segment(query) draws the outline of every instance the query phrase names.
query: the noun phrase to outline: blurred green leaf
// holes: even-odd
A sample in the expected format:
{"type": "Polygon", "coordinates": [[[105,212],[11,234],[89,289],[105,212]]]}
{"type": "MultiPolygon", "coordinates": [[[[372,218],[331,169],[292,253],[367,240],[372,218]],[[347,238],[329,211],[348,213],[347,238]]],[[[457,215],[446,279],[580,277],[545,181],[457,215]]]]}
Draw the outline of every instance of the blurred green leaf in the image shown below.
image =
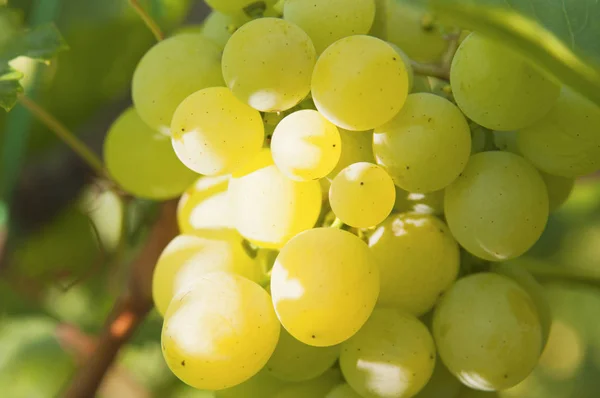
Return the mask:
{"type": "Polygon", "coordinates": [[[4,110],[9,111],[14,106],[17,101],[17,95],[23,91],[23,88],[19,82],[19,81],[23,76],[23,74],[14,69],[7,64],[0,61],[0,105],[4,110]]]}
{"type": "Polygon", "coordinates": [[[475,30],[505,43],[529,58],[536,64],[595,103],[600,105],[600,21],[600,3],[596,0],[532,0],[528,1],[508,0],[429,0],[433,10],[442,22],[452,23],[467,29],[475,30]]]}
{"type": "Polygon", "coordinates": [[[59,52],[68,49],[66,42],[54,24],[46,24],[33,29],[21,32],[15,35],[2,47],[0,47],[0,60],[9,61],[19,56],[23,56],[43,62],[48,62],[59,52]]]}

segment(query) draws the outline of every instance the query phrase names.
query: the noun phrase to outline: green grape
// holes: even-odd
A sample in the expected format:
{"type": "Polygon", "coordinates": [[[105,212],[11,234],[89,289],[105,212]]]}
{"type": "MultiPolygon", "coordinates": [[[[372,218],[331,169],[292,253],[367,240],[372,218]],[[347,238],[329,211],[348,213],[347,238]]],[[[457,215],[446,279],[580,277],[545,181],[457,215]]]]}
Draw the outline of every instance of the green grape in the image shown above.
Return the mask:
{"type": "Polygon", "coordinates": [[[291,179],[299,181],[307,181],[320,179],[330,173],[339,161],[341,150],[341,139],[337,127],[331,123],[316,111],[307,109],[294,112],[284,118],[276,127],[271,142],[271,148],[274,161],[281,172],[291,179]]]}
{"type": "Polygon", "coordinates": [[[203,35],[211,40],[222,49],[224,47],[234,31],[250,20],[248,17],[243,14],[230,15],[224,14],[218,11],[212,11],[206,18],[203,23],[201,31],[203,35]]]}
{"type": "Polygon", "coordinates": [[[198,389],[217,390],[228,388],[248,380],[264,366],[275,348],[279,335],[280,327],[268,293],[257,284],[241,276],[225,272],[211,272],[196,280],[193,286],[181,291],[173,299],[166,312],[162,332],[162,351],[168,366],[177,377],[187,384],[198,389]]]}
{"type": "Polygon", "coordinates": [[[335,369],[331,369],[318,378],[298,383],[294,383],[284,389],[274,396],[276,398],[318,398],[323,397],[334,387],[343,381],[339,370],[335,369]]]}
{"type": "Polygon", "coordinates": [[[439,357],[436,360],[434,371],[429,381],[421,391],[414,396],[414,398],[458,398],[460,390],[463,386],[457,378],[452,375],[442,362],[439,357]]]}
{"type": "Polygon", "coordinates": [[[317,60],[312,76],[312,96],[315,104],[320,113],[337,126],[350,130],[369,130],[388,122],[402,108],[408,93],[408,75],[402,59],[390,45],[379,39],[369,36],[357,35],[340,39],[325,50],[317,60]]]}
{"type": "Polygon", "coordinates": [[[232,35],[223,52],[222,70],[225,81],[234,94],[241,100],[257,110],[267,112],[284,111],[298,104],[310,91],[311,72],[315,64],[316,56],[315,50],[307,34],[294,24],[277,18],[260,18],[245,24],[232,35]]]}
{"type": "Polygon", "coordinates": [[[359,162],[351,165],[342,170],[332,181],[329,193],[329,199],[332,211],[344,223],[357,228],[366,228],[374,226],[383,221],[392,211],[395,201],[395,189],[393,181],[384,169],[374,164],[366,162],[359,162]]]}
{"type": "Polygon", "coordinates": [[[367,34],[371,27],[375,14],[375,4],[373,0],[286,0],[284,6],[284,19],[296,24],[308,34],[314,44],[316,51],[320,54],[330,45],[339,39],[352,35],[367,34]]]}
{"type": "Polygon", "coordinates": [[[560,91],[560,86],[553,82],[527,60],[501,44],[486,38],[477,33],[472,33],[461,43],[452,63],[450,78],[454,97],[458,105],[465,115],[477,123],[489,129],[509,131],[522,128],[532,124],[544,116],[556,101],[560,91]]]}
{"type": "Polygon", "coordinates": [[[444,188],[457,178],[466,165],[471,151],[471,142],[469,126],[458,108],[446,99],[427,93],[418,93],[409,95],[403,108],[391,121],[375,129],[373,139],[373,148],[377,162],[389,172],[396,185],[408,191],[424,193],[431,192],[444,188]]]}
{"type": "Polygon", "coordinates": [[[231,216],[230,207],[227,195],[227,190],[230,176],[203,176],[196,181],[181,197],[178,203],[177,210],[177,219],[180,233],[192,233],[197,230],[210,229],[221,229],[234,228],[231,216]]]}
{"type": "MultiPolygon", "coordinates": [[[[493,150],[500,149],[496,147],[494,142],[495,138],[495,133],[497,133],[471,122],[470,124],[469,122],[471,134],[471,154],[493,150]]],[[[508,132],[496,132],[502,134],[511,134],[508,132]]]]}
{"type": "Polygon", "coordinates": [[[460,245],[473,254],[481,258],[492,261],[501,261],[517,257],[529,250],[538,239],[543,231],[548,218],[548,194],[544,183],[539,173],[524,158],[508,152],[493,151],[480,153],[472,156],[466,168],[458,179],[446,189],[444,202],[446,219],[452,233],[460,245]]]}
{"type": "Polygon", "coordinates": [[[273,163],[270,150],[264,149],[254,158],[237,171],[233,173],[228,192],[234,225],[244,237],[259,246],[267,248],[280,248],[290,239],[297,234],[314,226],[320,214],[322,199],[319,181],[299,182],[286,178],[273,163]]]}
{"type": "Polygon", "coordinates": [[[178,157],[187,167],[201,174],[210,175],[224,174],[233,171],[245,161],[256,155],[261,149],[264,139],[264,128],[261,118],[260,113],[241,102],[226,87],[213,87],[201,90],[187,97],[177,108],[173,116],[172,125],[172,143],[178,157]]]}
{"type": "Polygon", "coordinates": [[[500,398],[500,396],[497,392],[493,391],[483,391],[471,389],[467,387],[463,387],[463,389],[460,394],[455,398],[500,398]]]}
{"type": "Polygon", "coordinates": [[[516,131],[493,131],[493,138],[494,144],[499,150],[513,153],[518,155],[522,155],[521,154],[517,146],[517,137],[520,133],[516,131]]]}
{"type": "Polygon", "coordinates": [[[542,345],[542,333],[539,316],[535,304],[525,290],[515,282],[504,276],[492,273],[480,273],[468,276],[458,281],[442,298],[435,311],[433,322],[433,332],[441,359],[451,372],[467,386],[482,390],[501,390],[515,385],[527,377],[535,367],[540,357],[542,345]]]}
{"type": "Polygon", "coordinates": [[[367,322],[353,337],[343,343],[340,361],[342,372],[348,384],[363,397],[382,398],[407,398],[412,397],[423,388],[431,377],[434,369],[436,352],[432,336],[425,325],[415,317],[396,309],[376,308],[367,322]]]}
{"type": "Polygon", "coordinates": [[[241,237],[235,231],[196,231],[195,235],[180,235],[174,238],[165,248],[159,258],[155,267],[152,282],[152,292],[155,305],[160,314],[164,315],[174,295],[183,290],[208,273],[216,271],[226,271],[238,274],[258,282],[260,275],[254,262],[243,249],[241,237]]]}
{"type": "Polygon", "coordinates": [[[221,53],[219,47],[210,40],[199,34],[179,34],[160,42],[150,49],[139,62],[133,76],[132,83],[132,96],[134,105],[143,121],[151,127],[166,133],[169,129],[174,112],[178,105],[189,95],[204,88],[224,85],[220,67],[221,53]]]}
{"type": "Polygon", "coordinates": [[[324,398],[363,398],[359,394],[350,387],[347,383],[344,383],[339,385],[330,391],[324,398]]]}
{"type": "Polygon", "coordinates": [[[413,60],[426,63],[435,63],[441,61],[448,47],[448,41],[444,38],[444,34],[438,26],[427,22],[430,17],[424,9],[406,0],[375,0],[376,6],[375,19],[370,34],[393,43],[399,47],[413,60]]]}
{"type": "MultiPolygon", "coordinates": [[[[524,257],[519,258],[505,262],[495,264],[492,269],[495,272],[508,277],[519,284],[529,295],[536,307],[540,320],[542,335],[542,347],[545,346],[549,336],[553,318],[551,308],[545,290],[537,281],[523,266],[530,262],[537,262],[537,260],[531,259],[524,257]]],[[[547,264],[542,265],[547,267],[547,264]]]]}
{"type": "Polygon", "coordinates": [[[247,14],[252,14],[256,11],[263,11],[270,7],[274,6],[277,0],[259,0],[261,1],[253,0],[206,0],[206,3],[213,9],[221,12],[225,14],[236,15],[243,11],[247,14]]]}
{"type": "Polygon", "coordinates": [[[233,387],[222,390],[216,392],[216,398],[268,398],[274,398],[276,394],[289,384],[272,376],[263,368],[263,369],[246,381],[233,387]]]}
{"type": "Polygon", "coordinates": [[[388,43],[396,52],[401,58],[403,62],[407,72],[408,80],[408,89],[409,93],[413,91],[413,86],[415,77],[413,68],[411,62],[411,60],[406,53],[395,44],[390,42],[388,43]]]}
{"type": "Polygon", "coordinates": [[[417,75],[415,76],[414,76],[412,88],[411,93],[418,93],[422,92],[427,93],[431,93],[432,89],[430,80],[434,79],[432,78],[427,76],[417,75]]]}
{"type": "Polygon", "coordinates": [[[373,134],[369,131],[351,131],[339,128],[338,129],[341,140],[341,152],[339,160],[333,170],[329,173],[328,178],[332,179],[342,170],[353,163],[364,162],[375,163],[375,160],[372,149],[372,140],[373,134]]]}
{"type": "Polygon", "coordinates": [[[292,382],[296,382],[308,380],[318,377],[332,367],[339,355],[339,346],[321,347],[310,346],[299,341],[292,336],[282,327],[279,340],[274,352],[265,367],[268,372],[279,379],[292,382]]]}
{"type": "Polygon", "coordinates": [[[403,213],[389,218],[376,229],[369,239],[369,247],[377,259],[380,271],[380,292],[378,305],[385,307],[396,307],[415,315],[420,316],[432,309],[438,299],[454,282],[458,275],[460,260],[459,248],[446,225],[434,216],[409,213],[403,213]]]}
{"type": "Polygon", "coordinates": [[[586,99],[570,90],[565,88],[554,106],[545,117],[520,131],[517,136],[517,142],[520,152],[540,170],[553,175],[568,177],[576,177],[592,173],[600,169],[600,108],[586,99]]]}
{"type": "Polygon", "coordinates": [[[162,200],[175,197],[182,193],[198,176],[182,165],[173,152],[169,137],[153,130],[144,123],[133,108],[128,108],[119,117],[110,128],[104,142],[104,158],[109,174],[124,190],[133,195],[149,199],[162,200]]]}
{"type": "Polygon", "coordinates": [[[357,332],[371,314],[379,292],[379,275],[375,259],[364,242],[349,232],[333,228],[315,228],[297,235],[282,248],[271,271],[271,290],[276,312],[282,324],[291,335],[305,344],[322,347],[339,344],[357,332]]]}
{"type": "Polygon", "coordinates": [[[575,182],[575,178],[564,177],[551,175],[543,172],[540,173],[546,185],[549,199],[549,211],[554,211],[561,207],[568,199],[574,187],[575,182]]]}
{"type": "Polygon", "coordinates": [[[411,212],[421,214],[429,214],[439,216],[443,214],[444,210],[444,190],[440,190],[424,194],[422,193],[414,193],[405,191],[396,186],[396,199],[394,205],[394,210],[397,212],[411,212]]]}

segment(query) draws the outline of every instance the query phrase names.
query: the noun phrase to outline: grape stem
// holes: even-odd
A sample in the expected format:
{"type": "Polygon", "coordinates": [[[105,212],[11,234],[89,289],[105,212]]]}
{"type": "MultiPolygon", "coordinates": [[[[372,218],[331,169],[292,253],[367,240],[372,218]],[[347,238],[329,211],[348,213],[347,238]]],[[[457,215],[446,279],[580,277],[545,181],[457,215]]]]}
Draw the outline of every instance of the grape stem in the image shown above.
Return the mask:
{"type": "Polygon", "coordinates": [[[586,285],[595,288],[600,288],[600,276],[588,271],[563,267],[556,267],[534,264],[522,264],[523,268],[525,269],[535,277],[543,282],[554,282],[573,283],[581,285],[586,285]]]}
{"type": "Polygon", "coordinates": [[[155,37],[157,41],[161,41],[164,39],[164,35],[162,31],[158,25],[154,20],[140,5],[138,0],[129,0],[130,5],[131,5],[155,37]]]}
{"type": "Polygon", "coordinates": [[[332,228],[341,229],[344,227],[344,223],[338,218],[336,217],[335,219],[330,226],[332,228]]]}
{"type": "Polygon", "coordinates": [[[434,64],[430,64],[420,63],[415,61],[411,61],[411,65],[415,74],[420,75],[434,77],[439,79],[444,80],[449,82],[450,78],[450,73],[449,68],[443,65],[434,64]]]}
{"type": "Polygon", "coordinates": [[[48,112],[34,101],[21,93],[18,98],[19,102],[27,109],[43,124],[68,146],[84,160],[99,176],[106,177],[105,169],[99,157],[82,141],[78,138],[68,129],[48,112]]]}

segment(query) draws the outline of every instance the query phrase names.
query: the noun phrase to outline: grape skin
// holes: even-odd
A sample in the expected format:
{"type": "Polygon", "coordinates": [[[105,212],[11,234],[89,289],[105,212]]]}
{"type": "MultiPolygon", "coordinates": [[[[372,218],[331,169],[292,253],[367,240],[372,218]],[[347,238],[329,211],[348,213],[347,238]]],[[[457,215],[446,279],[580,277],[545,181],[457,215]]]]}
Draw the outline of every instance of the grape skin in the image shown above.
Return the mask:
{"type": "Polygon", "coordinates": [[[197,175],[182,165],[172,151],[169,138],[147,126],[140,118],[134,108],[127,108],[111,126],[105,139],[103,149],[106,166],[110,175],[120,186],[124,190],[139,197],[158,200],[170,199],[179,195],[196,179],[197,175]]]}
{"type": "Polygon", "coordinates": [[[264,368],[251,378],[244,382],[233,387],[232,387],[214,392],[216,398],[247,398],[251,397],[272,398],[280,391],[290,384],[271,376],[264,368]]]}
{"type": "Polygon", "coordinates": [[[173,300],[166,311],[162,332],[162,348],[164,357],[171,371],[184,382],[198,389],[218,390],[234,386],[248,380],[263,367],[274,350],[279,336],[280,328],[268,293],[257,284],[241,276],[224,272],[214,272],[205,275],[196,282],[194,286],[180,292],[173,300]]]}
{"type": "Polygon", "coordinates": [[[288,386],[276,394],[274,398],[303,398],[324,397],[331,389],[342,381],[341,375],[338,369],[330,369],[329,371],[317,378],[298,383],[294,383],[288,386]]]}
{"type": "Polygon", "coordinates": [[[336,345],[347,339],[357,332],[371,314],[379,292],[379,275],[377,265],[366,244],[353,234],[333,228],[315,228],[297,235],[284,246],[278,256],[271,272],[271,289],[274,306],[281,323],[292,336],[306,344],[322,347],[336,345]]]}
{"type": "Polygon", "coordinates": [[[339,128],[338,129],[341,140],[341,152],[339,160],[333,170],[328,175],[328,179],[333,179],[341,170],[354,163],[363,162],[375,163],[375,160],[372,149],[372,131],[351,131],[339,128]]]}
{"type": "Polygon", "coordinates": [[[540,172],[547,188],[549,200],[549,211],[551,212],[556,210],[562,206],[568,199],[574,187],[575,182],[575,178],[564,177],[551,175],[543,172],[540,172]]]}
{"type": "MultiPolygon", "coordinates": [[[[225,14],[234,15],[238,14],[242,12],[246,12],[247,8],[252,6],[253,4],[257,3],[256,0],[206,0],[206,3],[213,9],[221,12],[225,14]]],[[[265,9],[273,6],[278,0],[260,0],[264,5],[265,9]]]]}
{"type": "Polygon", "coordinates": [[[430,379],[423,389],[413,397],[416,398],[459,398],[459,393],[463,386],[457,378],[453,376],[438,357],[436,360],[434,371],[430,379]]]}
{"type": "Polygon", "coordinates": [[[280,19],[272,18],[260,18],[245,24],[233,34],[225,46],[222,59],[222,71],[226,84],[241,101],[260,111],[267,112],[285,111],[296,105],[309,93],[311,74],[316,58],[315,49],[307,34],[294,24],[280,19]]]}
{"type": "Polygon", "coordinates": [[[345,378],[349,385],[363,397],[374,398],[407,398],[412,397],[425,386],[433,373],[436,351],[432,337],[426,326],[413,316],[394,309],[376,308],[363,328],[350,339],[342,344],[342,350],[340,358],[340,365],[345,378]]]}
{"type": "Polygon", "coordinates": [[[444,190],[440,190],[424,194],[420,193],[408,192],[396,186],[396,200],[394,204],[394,210],[399,213],[406,212],[412,212],[420,214],[427,214],[439,216],[443,214],[444,210],[444,190]]]}
{"type": "Polygon", "coordinates": [[[350,387],[347,383],[343,383],[336,387],[327,394],[324,398],[363,398],[359,394],[350,387]]]}
{"type": "Polygon", "coordinates": [[[203,35],[211,40],[222,49],[223,49],[234,31],[245,23],[249,21],[249,18],[243,14],[228,15],[217,11],[212,11],[205,19],[203,22],[201,31],[203,35]]]}
{"type": "Polygon", "coordinates": [[[224,85],[220,67],[221,55],[219,47],[210,40],[199,34],[189,34],[176,35],[159,42],[146,53],[140,61],[137,66],[132,79],[132,97],[134,105],[143,121],[151,127],[165,133],[169,132],[172,117],[178,105],[189,95],[204,88],[224,85]]]}
{"type": "Polygon", "coordinates": [[[190,187],[183,194],[178,202],[177,211],[177,219],[180,233],[193,233],[193,231],[205,229],[221,229],[234,228],[230,212],[229,202],[227,196],[227,191],[230,175],[210,177],[206,176],[200,178],[190,187]]]}
{"type": "Polygon", "coordinates": [[[530,296],[515,282],[504,276],[491,273],[479,273],[460,279],[444,296],[435,310],[433,322],[433,333],[441,359],[451,372],[469,387],[482,390],[501,390],[514,386],[526,378],[537,364],[541,353],[542,343],[542,332],[538,312],[530,296]]]}

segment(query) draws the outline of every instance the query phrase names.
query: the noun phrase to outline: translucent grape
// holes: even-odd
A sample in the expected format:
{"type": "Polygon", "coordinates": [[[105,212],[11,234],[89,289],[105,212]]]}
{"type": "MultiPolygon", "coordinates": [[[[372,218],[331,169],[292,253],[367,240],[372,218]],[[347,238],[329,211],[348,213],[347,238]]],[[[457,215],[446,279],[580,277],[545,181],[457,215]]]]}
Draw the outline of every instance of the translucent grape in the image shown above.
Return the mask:
{"type": "Polygon", "coordinates": [[[548,194],[544,183],[538,172],[523,158],[508,152],[493,151],[480,153],[472,156],[466,168],[458,179],[445,190],[445,217],[452,233],[460,245],[476,256],[492,261],[501,261],[519,256],[527,251],[537,241],[545,227],[548,217],[548,194]]]}
{"type": "Polygon", "coordinates": [[[263,0],[259,1],[253,0],[206,0],[206,3],[213,9],[221,12],[225,14],[231,14],[235,15],[241,12],[245,12],[251,14],[257,9],[265,9],[274,5],[278,0],[263,0]]]}
{"type": "Polygon", "coordinates": [[[217,11],[212,11],[204,20],[201,31],[203,35],[211,40],[221,48],[224,48],[232,33],[244,24],[250,20],[248,17],[243,14],[228,15],[217,11]]]}
{"type": "Polygon", "coordinates": [[[543,172],[540,173],[546,185],[549,199],[549,211],[554,211],[561,207],[568,199],[574,187],[575,182],[575,178],[564,177],[551,175],[543,172]]]}
{"type": "Polygon", "coordinates": [[[316,56],[315,49],[307,34],[294,24],[277,18],[260,18],[245,24],[233,34],[224,49],[222,61],[223,76],[228,86],[239,99],[256,109],[265,112],[284,111],[298,104],[310,91],[311,72],[315,64],[316,56]]]}
{"type": "Polygon", "coordinates": [[[313,72],[311,85],[313,100],[320,113],[337,126],[350,130],[369,130],[388,122],[402,108],[408,93],[408,75],[402,59],[388,43],[370,36],[358,35],[341,39],[330,46],[320,55],[313,72]]]}
{"type": "Polygon", "coordinates": [[[558,100],[547,115],[535,123],[519,131],[517,138],[517,144],[521,153],[539,169],[549,174],[567,177],[576,177],[592,173],[600,169],[600,108],[586,99],[568,89],[563,89],[558,100]]]}
{"type": "Polygon", "coordinates": [[[299,383],[294,383],[287,387],[277,394],[276,393],[275,398],[310,398],[323,397],[335,386],[343,381],[339,370],[335,369],[331,369],[320,377],[299,383]]]}
{"type": "Polygon", "coordinates": [[[476,33],[471,33],[461,44],[452,62],[450,79],[455,100],[465,115],[480,125],[493,130],[513,130],[525,127],[535,122],[545,115],[556,101],[560,91],[560,86],[550,80],[526,59],[501,44],[486,38],[476,33]]]}
{"type": "Polygon", "coordinates": [[[274,350],[279,336],[280,327],[268,293],[257,284],[241,276],[224,272],[212,272],[198,279],[192,288],[184,290],[175,296],[166,313],[162,333],[162,348],[165,359],[172,372],[184,382],[198,389],[218,390],[234,386],[247,380],[257,373],[263,367],[274,350]]]}
{"type": "Polygon", "coordinates": [[[396,186],[396,200],[394,206],[394,210],[398,212],[412,212],[420,214],[442,215],[444,211],[444,190],[436,191],[424,194],[422,193],[414,193],[405,191],[396,186]]]}
{"type": "Polygon", "coordinates": [[[234,228],[227,194],[227,190],[230,176],[220,176],[210,177],[206,176],[198,179],[181,197],[178,203],[177,212],[177,219],[180,233],[191,233],[196,230],[209,229],[213,229],[234,228]]]}
{"type": "Polygon", "coordinates": [[[408,191],[424,193],[436,191],[447,186],[459,175],[466,165],[471,151],[470,131],[466,120],[458,108],[449,101],[433,94],[418,93],[409,95],[403,108],[391,121],[375,129],[373,139],[373,148],[378,164],[383,165],[399,187],[408,191]]]}
{"type": "Polygon", "coordinates": [[[359,394],[350,387],[347,383],[343,383],[336,387],[327,394],[324,398],[363,398],[359,394]]]}
{"type": "Polygon", "coordinates": [[[328,346],[339,344],[353,335],[366,321],[373,309],[379,292],[379,273],[373,256],[364,242],[349,232],[333,228],[315,228],[297,235],[283,247],[273,267],[271,275],[271,290],[276,312],[282,324],[290,334],[303,343],[316,346],[328,346]]]}
{"type": "Polygon", "coordinates": [[[436,360],[434,371],[430,379],[423,389],[413,397],[416,398],[459,398],[459,393],[463,387],[459,380],[455,377],[449,371],[438,357],[436,360]]]}
{"type": "Polygon", "coordinates": [[[433,322],[433,332],[441,359],[451,372],[469,387],[482,390],[501,390],[515,385],[527,377],[536,365],[541,354],[542,334],[539,317],[534,303],[529,295],[515,282],[504,276],[491,273],[479,273],[460,279],[442,298],[435,312],[433,322]]]}
{"type": "Polygon", "coordinates": [[[425,386],[434,370],[436,351],[432,336],[424,324],[415,317],[395,309],[376,308],[366,324],[350,339],[343,344],[340,359],[340,366],[347,383],[363,397],[383,397],[406,398],[412,397],[425,386]]]}
{"type": "Polygon", "coordinates": [[[168,137],[148,127],[140,118],[132,107],[123,112],[110,128],[104,142],[104,160],[109,173],[114,180],[126,191],[136,196],[150,199],[161,200],[172,198],[180,194],[196,179],[197,175],[182,165],[174,154],[168,137]]]}
{"type": "Polygon", "coordinates": [[[272,137],[271,146],[273,159],[279,170],[289,178],[299,181],[307,181],[319,179],[329,174],[339,161],[341,150],[341,139],[337,127],[331,123],[316,111],[307,109],[292,113],[284,118],[277,126],[272,137]]]}
{"type": "Polygon", "coordinates": [[[341,221],[353,227],[364,228],[375,226],[384,220],[390,213],[393,208],[395,200],[395,189],[393,181],[383,168],[371,163],[362,162],[352,164],[341,171],[332,181],[329,193],[329,199],[332,210],[341,221]]]}
{"type": "Polygon", "coordinates": [[[396,52],[401,58],[403,62],[407,72],[408,80],[408,91],[412,93],[415,76],[413,68],[411,64],[411,60],[405,52],[399,47],[395,43],[387,42],[396,52]]]}
{"type": "Polygon", "coordinates": [[[174,238],[165,248],[159,258],[153,274],[152,285],[152,292],[155,305],[159,313],[164,315],[174,295],[188,287],[209,272],[220,271],[225,271],[239,274],[255,281],[259,280],[259,271],[252,260],[243,249],[241,237],[233,231],[197,231],[195,235],[180,235],[174,238]]]}
{"type": "Polygon", "coordinates": [[[285,177],[274,164],[269,150],[265,149],[243,167],[234,173],[230,182],[228,193],[230,200],[234,225],[244,237],[262,247],[273,248],[280,248],[295,235],[314,226],[319,216],[322,202],[319,182],[315,181],[303,182],[296,182],[285,177]]]}
{"type": "Polygon", "coordinates": [[[217,391],[215,393],[216,398],[250,398],[254,397],[267,398],[274,398],[276,394],[289,384],[272,376],[264,369],[246,381],[233,387],[217,391]]]}
{"type": "Polygon", "coordinates": [[[274,352],[265,367],[268,372],[279,379],[292,382],[296,382],[308,380],[318,377],[332,367],[339,355],[339,346],[321,347],[310,346],[299,341],[292,336],[282,327],[279,340],[274,352]]]}
{"type": "Polygon", "coordinates": [[[201,174],[208,175],[215,175],[229,173],[260,152],[264,139],[264,129],[260,113],[241,102],[225,87],[214,87],[198,91],[186,98],[177,108],[173,116],[172,125],[172,143],[178,157],[187,167],[201,174]]]}
{"type": "Polygon", "coordinates": [[[371,27],[375,14],[375,4],[373,0],[287,0],[284,5],[284,19],[296,24],[308,34],[314,45],[317,53],[321,53],[330,45],[339,39],[352,35],[367,34],[371,27]]]}
{"type": "Polygon", "coordinates": [[[173,114],[178,105],[189,95],[204,88],[224,85],[220,67],[221,55],[220,48],[209,39],[199,34],[179,34],[158,43],[148,51],[140,61],[134,73],[132,81],[132,96],[135,107],[143,121],[153,128],[168,133],[170,127],[173,114]]]}
{"type": "Polygon", "coordinates": [[[375,163],[375,160],[372,149],[372,140],[373,134],[369,131],[351,131],[339,128],[341,129],[338,129],[341,140],[341,152],[339,160],[333,170],[329,173],[328,177],[332,179],[343,169],[352,164],[360,162],[366,162],[375,163]]]}
{"type": "Polygon", "coordinates": [[[380,271],[380,292],[378,305],[385,307],[395,307],[418,316],[432,309],[438,299],[454,282],[458,274],[460,259],[459,248],[446,225],[434,216],[404,213],[389,218],[375,230],[369,239],[369,247],[377,259],[380,271]]]}

